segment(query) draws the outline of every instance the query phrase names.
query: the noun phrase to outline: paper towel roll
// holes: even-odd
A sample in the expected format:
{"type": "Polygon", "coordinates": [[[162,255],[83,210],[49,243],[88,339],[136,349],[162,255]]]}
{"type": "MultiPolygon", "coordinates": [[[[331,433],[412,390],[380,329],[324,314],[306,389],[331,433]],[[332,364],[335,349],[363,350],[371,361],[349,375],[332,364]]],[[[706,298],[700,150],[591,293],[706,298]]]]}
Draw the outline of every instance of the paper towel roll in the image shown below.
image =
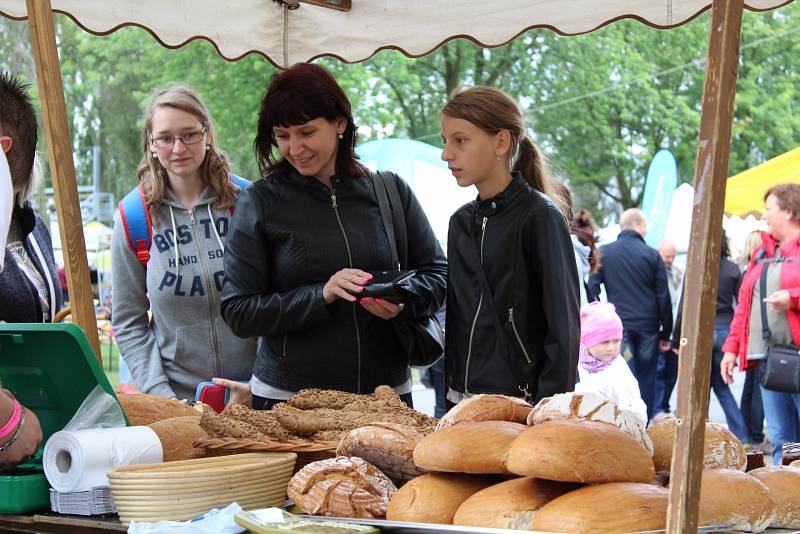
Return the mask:
{"type": "Polygon", "coordinates": [[[108,429],[88,429],[73,431],[61,431],[52,435],[45,445],[43,460],[45,475],[51,486],[59,492],[85,491],[97,486],[108,486],[107,473],[117,466],[150,463],[159,463],[163,461],[163,451],[161,443],[155,432],[147,426],[134,426],[108,429]]]}

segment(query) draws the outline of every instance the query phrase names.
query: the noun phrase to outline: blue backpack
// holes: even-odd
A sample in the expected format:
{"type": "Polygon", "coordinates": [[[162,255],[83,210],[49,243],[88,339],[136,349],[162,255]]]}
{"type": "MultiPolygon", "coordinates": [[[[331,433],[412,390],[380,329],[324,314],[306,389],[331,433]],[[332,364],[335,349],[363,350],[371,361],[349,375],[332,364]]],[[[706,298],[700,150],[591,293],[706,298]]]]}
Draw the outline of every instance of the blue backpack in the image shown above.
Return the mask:
{"type": "MultiPolygon", "coordinates": [[[[149,212],[145,208],[145,201],[143,189],[141,184],[125,196],[119,203],[120,218],[124,227],[129,246],[136,255],[140,263],[146,268],[150,255],[149,251],[152,243],[152,224],[149,212]]],[[[230,181],[242,191],[246,190],[251,185],[250,181],[233,174],[230,174],[230,181]]],[[[233,215],[234,207],[230,207],[231,215],[233,215]]]]}

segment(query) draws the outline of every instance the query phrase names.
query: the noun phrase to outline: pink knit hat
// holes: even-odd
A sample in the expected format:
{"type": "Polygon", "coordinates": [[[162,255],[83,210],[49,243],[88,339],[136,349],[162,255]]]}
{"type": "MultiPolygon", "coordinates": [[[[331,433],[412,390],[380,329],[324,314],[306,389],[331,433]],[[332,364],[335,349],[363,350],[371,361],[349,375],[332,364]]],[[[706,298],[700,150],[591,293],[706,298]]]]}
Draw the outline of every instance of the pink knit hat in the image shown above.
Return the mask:
{"type": "Polygon", "coordinates": [[[615,306],[609,302],[592,302],[582,307],[580,311],[581,325],[581,345],[588,349],[593,346],[614,339],[622,339],[623,327],[621,320],[615,311],[615,306]]]}

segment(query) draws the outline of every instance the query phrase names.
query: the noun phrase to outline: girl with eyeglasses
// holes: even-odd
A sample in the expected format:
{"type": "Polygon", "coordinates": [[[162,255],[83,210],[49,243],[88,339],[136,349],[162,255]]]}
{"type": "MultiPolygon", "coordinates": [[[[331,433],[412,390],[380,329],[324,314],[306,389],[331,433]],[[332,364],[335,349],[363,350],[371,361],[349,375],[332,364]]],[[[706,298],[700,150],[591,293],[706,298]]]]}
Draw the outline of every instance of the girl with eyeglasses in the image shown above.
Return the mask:
{"type": "Polygon", "coordinates": [[[250,183],[231,174],[226,154],[217,145],[214,124],[205,105],[190,87],[175,85],[155,92],[145,111],[142,138],[142,158],[138,170],[139,185],[135,191],[138,205],[121,202],[115,221],[112,245],[113,327],[121,354],[131,371],[135,383],[140,391],[167,397],[194,399],[197,385],[214,377],[245,381],[251,376],[256,347],[255,340],[236,337],[221,317],[219,307],[223,270],[223,256],[227,235],[240,187],[250,183]],[[138,207],[143,213],[150,235],[150,243],[132,236],[138,207]]]}

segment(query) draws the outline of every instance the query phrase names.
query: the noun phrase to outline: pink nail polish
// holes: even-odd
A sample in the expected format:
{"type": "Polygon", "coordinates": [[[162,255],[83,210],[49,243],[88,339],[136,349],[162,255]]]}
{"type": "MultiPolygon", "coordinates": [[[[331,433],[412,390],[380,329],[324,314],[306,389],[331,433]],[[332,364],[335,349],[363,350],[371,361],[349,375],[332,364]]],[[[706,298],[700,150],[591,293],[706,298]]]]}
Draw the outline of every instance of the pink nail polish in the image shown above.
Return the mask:
{"type": "Polygon", "coordinates": [[[383,303],[383,302],[380,298],[376,298],[375,301],[378,303],[383,303]]]}
{"type": "Polygon", "coordinates": [[[373,299],[370,297],[366,297],[361,299],[363,303],[368,303],[372,302],[373,299]]]}
{"type": "Polygon", "coordinates": [[[350,296],[349,298],[350,302],[354,302],[358,299],[354,296],[350,296]]]}

